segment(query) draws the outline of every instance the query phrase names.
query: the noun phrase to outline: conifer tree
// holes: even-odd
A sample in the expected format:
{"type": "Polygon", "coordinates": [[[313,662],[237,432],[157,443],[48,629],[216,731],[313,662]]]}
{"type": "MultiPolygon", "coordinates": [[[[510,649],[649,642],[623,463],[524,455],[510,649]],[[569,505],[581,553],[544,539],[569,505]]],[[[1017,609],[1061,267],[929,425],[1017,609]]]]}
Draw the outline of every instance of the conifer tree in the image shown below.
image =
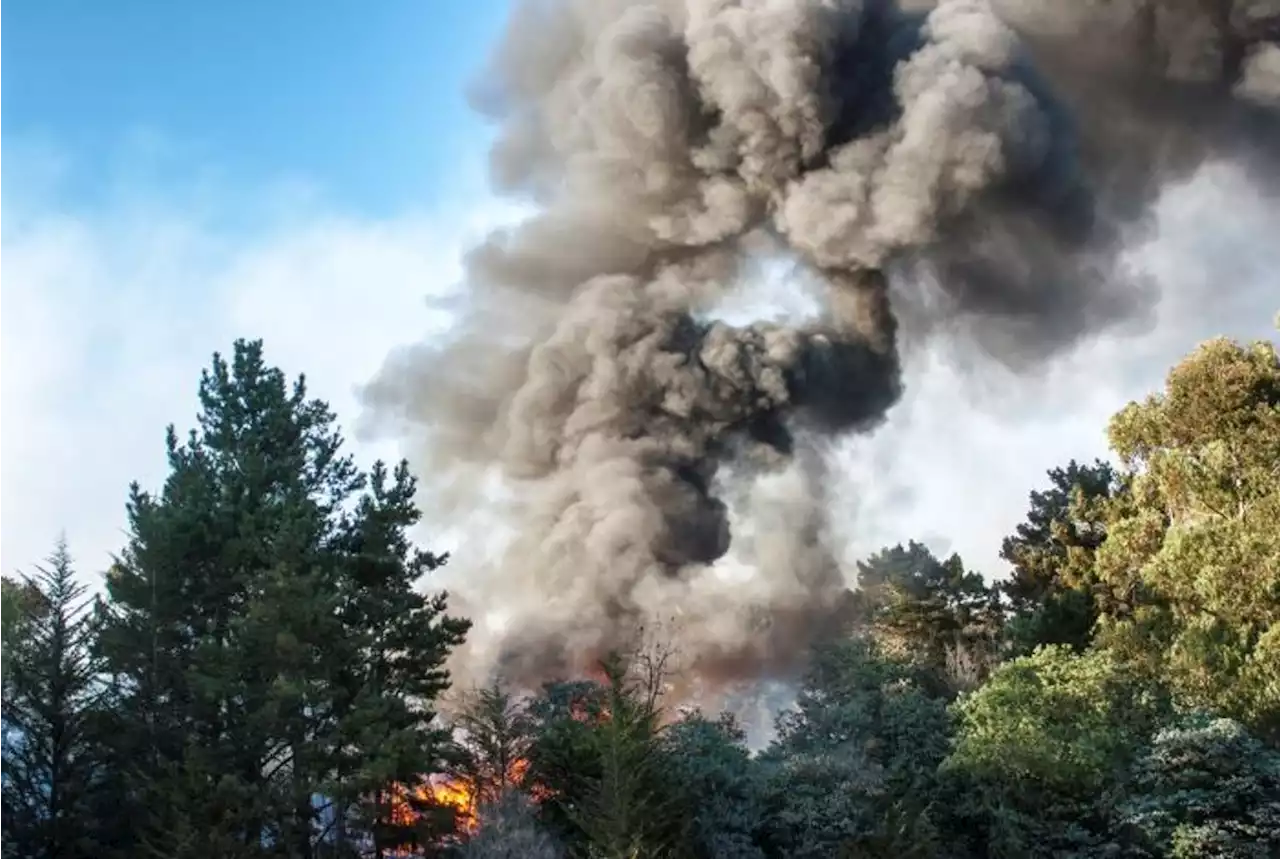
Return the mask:
{"type": "Polygon", "coordinates": [[[1094,555],[1106,538],[1105,503],[1123,489],[1121,477],[1104,461],[1084,465],[1073,460],[1066,467],[1049,470],[1049,488],[1031,492],[1027,519],[1002,541],[1001,557],[1012,565],[1011,575],[1001,586],[1002,593],[1009,599],[1012,615],[1005,631],[1016,655],[1027,653],[1042,644],[1066,644],[1079,652],[1090,643],[1102,593],[1093,571],[1094,555]]]}
{"type": "Polygon", "coordinates": [[[0,598],[3,602],[0,612],[0,631],[2,635],[0,650],[0,684],[7,694],[9,673],[8,668],[10,654],[25,640],[29,626],[42,601],[39,590],[28,580],[19,580],[6,577],[0,580],[0,598]]]}
{"type": "Polygon", "coordinates": [[[411,548],[406,532],[417,520],[413,481],[402,464],[391,479],[380,463],[368,477],[342,451],[343,440],[326,403],[308,398],[304,378],[290,385],[281,371],[265,364],[261,342],[237,341],[230,362],[218,354],[201,378],[198,426],[182,444],[171,427],[167,439],[170,475],[156,497],[134,486],[129,506],[130,542],[110,574],[101,645],[121,700],[114,733],[119,756],[135,761],[124,793],[138,843],[128,849],[168,856],[205,855],[212,842],[226,855],[284,855],[306,859],[324,852],[341,854],[369,834],[350,829],[371,821],[357,814],[362,799],[420,779],[435,766],[441,738],[432,728],[430,702],[447,682],[440,665],[467,625],[444,615],[444,598],[418,595],[413,584],[439,560],[411,548]]]}
{"type": "Polygon", "coordinates": [[[41,566],[12,593],[22,596],[5,606],[5,612],[18,612],[10,621],[22,632],[4,643],[9,671],[3,701],[3,836],[5,855],[32,859],[73,859],[98,855],[92,812],[94,792],[100,788],[102,769],[93,735],[94,715],[102,692],[90,648],[92,618],[85,586],[78,581],[65,540],[60,540],[45,566],[41,566]]]}
{"type": "Polygon", "coordinates": [[[447,615],[444,595],[422,595],[414,586],[422,577],[446,564],[448,557],[413,548],[407,534],[422,516],[413,502],[417,484],[403,461],[390,473],[382,463],[374,463],[367,488],[353,515],[344,520],[336,546],[344,561],[338,611],[346,657],[332,664],[331,681],[338,740],[333,761],[337,820],[344,821],[351,810],[377,833],[377,849],[416,843],[422,835],[393,825],[386,801],[377,801],[391,782],[409,788],[422,787],[427,774],[446,772],[455,762],[455,747],[446,728],[436,723],[432,702],[447,688],[449,679],[443,665],[449,650],[462,642],[470,622],[447,615]]]}
{"type": "Polygon", "coordinates": [[[487,687],[477,689],[468,694],[452,724],[462,735],[460,760],[454,772],[455,777],[467,785],[476,804],[498,807],[506,794],[524,786],[534,734],[534,724],[528,702],[510,693],[499,684],[495,683],[487,687]]]}
{"type": "Polygon", "coordinates": [[[592,845],[588,855],[602,859],[642,859],[666,855],[682,846],[688,821],[682,817],[677,796],[667,776],[660,715],[655,700],[626,675],[628,667],[619,656],[610,656],[601,666],[608,683],[605,695],[607,717],[593,726],[594,750],[598,758],[598,776],[585,780],[576,796],[571,816],[592,845]]]}
{"type": "Polygon", "coordinates": [[[981,575],[965,568],[962,559],[956,554],[942,562],[924,545],[913,541],[882,550],[858,565],[861,597],[873,635],[885,651],[909,658],[930,668],[957,688],[965,688],[983,678],[994,657],[994,644],[1002,622],[996,593],[986,585],[981,575]]]}
{"type": "Polygon", "coordinates": [[[1199,857],[1272,857],[1280,854],[1280,752],[1267,747],[1234,720],[1191,713],[1156,733],[1136,768],[1132,793],[1119,810],[1127,835],[1136,835],[1149,855],[1169,856],[1173,859],[1195,859],[1199,857]]]}

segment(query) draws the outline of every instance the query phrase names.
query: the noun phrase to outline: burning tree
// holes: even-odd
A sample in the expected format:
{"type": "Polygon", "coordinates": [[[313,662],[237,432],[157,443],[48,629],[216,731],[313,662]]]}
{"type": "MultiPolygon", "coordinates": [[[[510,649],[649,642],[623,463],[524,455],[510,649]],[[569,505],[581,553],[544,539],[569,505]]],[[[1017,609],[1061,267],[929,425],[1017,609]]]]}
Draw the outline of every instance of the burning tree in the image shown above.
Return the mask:
{"type": "Polygon", "coordinates": [[[534,708],[536,736],[530,748],[530,781],[536,785],[542,820],[566,842],[588,841],[607,855],[629,856],[639,849],[659,851],[680,842],[684,818],[681,793],[673,789],[664,767],[662,740],[665,729],[663,710],[658,706],[659,696],[630,670],[636,667],[615,654],[601,663],[605,683],[585,681],[548,686],[534,708]]]}
{"type": "Polygon", "coordinates": [[[474,812],[476,807],[496,803],[511,790],[524,786],[528,771],[534,724],[527,699],[515,696],[496,683],[488,687],[473,691],[464,701],[454,722],[460,748],[458,763],[453,771],[453,782],[467,786],[474,812]]]}
{"type": "MultiPolygon", "coordinates": [[[[474,843],[489,856],[504,839],[490,828],[517,833],[510,836],[522,842],[530,838],[550,849],[551,840],[535,837],[538,828],[526,825],[529,814],[538,818],[554,835],[567,842],[588,842],[626,852],[639,846],[658,847],[680,841],[681,800],[667,778],[663,764],[664,712],[659,706],[665,675],[666,658],[644,654],[607,657],[598,667],[599,679],[548,684],[538,696],[517,695],[497,684],[467,694],[452,721],[456,746],[446,769],[412,788],[400,787],[392,798],[392,823],[406,835],[405,842],[466,847],[474,843]]],[[[498,853],[511,856],[508,844],[498,853]]]]}
{"type": "Polygon", "coordinates": [[[398,786],[390,800],[392,825],[407,835],[421,841],[464,843],[477,836],[487,809],[500,807],[510,795],[524,790],[537,799],[541,792],[525,784],[529,768],[529,752],[533,739],[533,726],[527,701],[511,694],[496,684],[465,695],[453,721],[454,740],[447,765],[414,787],[398,786]]]}

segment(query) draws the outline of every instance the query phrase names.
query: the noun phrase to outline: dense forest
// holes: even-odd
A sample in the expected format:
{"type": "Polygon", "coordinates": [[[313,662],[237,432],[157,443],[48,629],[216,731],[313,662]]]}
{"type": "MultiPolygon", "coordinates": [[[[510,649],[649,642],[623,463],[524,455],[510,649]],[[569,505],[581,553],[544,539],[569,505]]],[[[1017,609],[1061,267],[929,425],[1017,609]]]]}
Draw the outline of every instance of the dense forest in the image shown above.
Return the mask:
{"type": "Polygon", "coordinates": [[[504,688],[453,690],[463,703],[449,721],[439,716],[447,655],[467,637],[468,622],[420,584],[448,558],[413,546],[416,484],[406,464],[361,471],[346,453],[331,410],[266,362],[261,342],[239,342],[201,376],[198,426],[186,436],[167,431],[168,478],[158,492],[130,487],[127,536],[98,595],[89,594],[64,543],[38,568],[3,583],[3,852],[14,859],[403,856],[760,859],[767,857],[1280,857],[1280,363],[1274,343],[1206,342],[1170,371],[1163,390],[1116,413],[1108,429],[1114,464],[1066,462],[1031,491],[1026,516],[1000,548],[1012,572],[997,580],[915,542],[887,548],[859,564],[844,631],[816,647],[767,748],[751,751],[732,717],[684,710],[665,698],[662,653],[644,649],[607,658],[594,678],[566,678],[529,697],[504,688]]]}

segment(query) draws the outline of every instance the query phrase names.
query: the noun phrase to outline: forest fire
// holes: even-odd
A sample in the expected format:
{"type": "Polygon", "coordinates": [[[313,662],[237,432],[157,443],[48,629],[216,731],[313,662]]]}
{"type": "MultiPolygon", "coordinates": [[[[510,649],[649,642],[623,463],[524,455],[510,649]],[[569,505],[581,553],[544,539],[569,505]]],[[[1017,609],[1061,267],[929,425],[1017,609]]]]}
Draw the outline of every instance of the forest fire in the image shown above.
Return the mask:
{"type": "Polygon", "coordinates": [[[477,812],[478,803],[476,786],[464,779],[438,775],[431,778],[421,798],[428,803],[452,810],[457,828],[461,832],[473,832],[478,825],[477,812]]]}
{"type": "MultiPolygon", "coordinates": [[[[521,758],[511,762],[504,777],[489,785],[485,780],[439,773],[431,775],[425,784],[411,791],[399,785],[391,801],[391,822],[397,826],[412,827],[436,810],[442,811],[452,816],[453,827],[458,834],[467,835],[475,833],[481,827],[480,808],[487,801],[505,789],[523,787],[529,767],[529,760],[521,758]]],[[[534,789],[529,794],[536,800],[541,799],[545,792],[534,789]]]]}

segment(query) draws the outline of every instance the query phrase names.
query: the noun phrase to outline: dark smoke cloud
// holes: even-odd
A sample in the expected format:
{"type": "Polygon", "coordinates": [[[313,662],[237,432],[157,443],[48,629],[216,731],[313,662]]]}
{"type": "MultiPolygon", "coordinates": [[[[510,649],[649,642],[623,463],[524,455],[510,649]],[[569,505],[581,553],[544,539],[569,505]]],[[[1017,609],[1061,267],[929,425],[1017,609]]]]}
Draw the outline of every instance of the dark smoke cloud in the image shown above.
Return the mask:
{"type": "Polygon", "coordinates": [[[1117,216],[1134,216],[1162,184],[1186,174],[1208,158],[1224,156],[1252,160],[1260,169],[1258,178],[1274,187],[1280,136],[1275,109],[1280,106],[1280,0],[1091,0],[1068,4],[1057,0],[992,0],[996,11],[1018,30],[1038,65],[1052,81],[1057,98],[1069,108],[1079,133],[1081,157],[1098,186],[1109,188],[1107,202],[1117,216]]]}
{"type": "Polygon", "coordinates": [[[510,613],[502,634],[478,631],[465,671],[501,668],[518,680],[577,668],[660,620],[699,676],[716,681],[785,668],[837,611],[847,586],[829,543],[822,449],[826,439],[873,429],[900,396],[900,342],[941,325],[965,327],[983,348],[1011,362],[1046,357],[1143,309],[1151,294],[1116,265],[1118,250],[1162,180],[1230,147],[1261,160],[1277,88],[1276,3],[1110,2],[944,0],[903,6],[872,0],[532,0],[518,5],[475,99],[500,125],[491,163],[497,188],[533,200],[538,214],[491,237],[467,258],[469,309],[450,343],[394,355],[366,393],[370,407],[422,436],[442,515],[479,502],[494,470],[514,489],[508,513],[517,530],[508,552],[471,582],[477,610],[498,605],[510,613]],[[791,258],[824,283],[824,312],[811,324],[729,326],[707,315],[720,299],[757,274],[760,259],[791,258]],[[735,487],[741,500],[733,517],[725,499],[735,487]]]}

